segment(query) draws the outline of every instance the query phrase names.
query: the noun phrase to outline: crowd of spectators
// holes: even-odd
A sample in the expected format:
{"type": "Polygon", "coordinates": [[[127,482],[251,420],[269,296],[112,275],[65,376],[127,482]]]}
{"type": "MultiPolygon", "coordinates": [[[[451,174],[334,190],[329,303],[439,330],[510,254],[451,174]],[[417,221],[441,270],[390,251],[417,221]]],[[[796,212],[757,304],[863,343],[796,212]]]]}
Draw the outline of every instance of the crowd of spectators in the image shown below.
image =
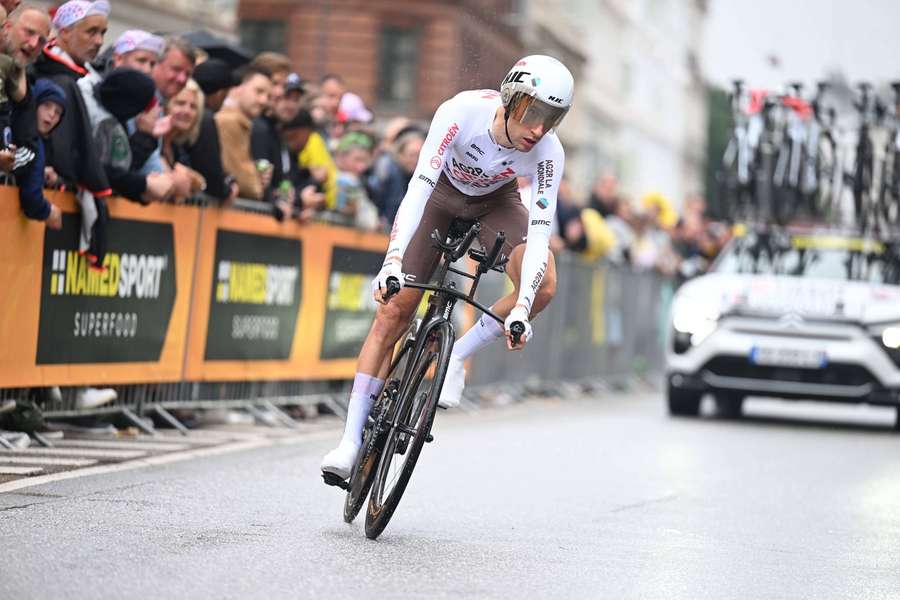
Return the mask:
{"type": "MultiPolygon", "coordinates": [[[[670,200],[660,193],[649,192],[636,201],[619,192],[618,179],[613,174],[603,174],[596,179],[587,198],[578,199],[564,178],[559,190],[556,228],[550,245],[556,251],[566,249],[590,260],[604,259],[613,264],[641,272],[654,272],[681,280],[689,278],[705,271],[731,237],[732,227],[708,217],[704,200],[699,195],[686,198],[681,215],[676,213],[670,200]]],[[[527,193],[528,182],[520,181],[520,191],[527,193]]]]}
{"type": "MultiPolygon", "coordinates": [[[[185,38],[131,29],[115,40],[105,40],[110,7],[108,0],[70,0],[51,13],[11,0],[0,0],[7,15],[0,31],[0,123],[4,136],[0,168],[15,177],[25,215],[59,229],[61,212],[43,195],[45,186],[73,190],[81,210],[80,248],[95,269],[103,269],[108,196],[116,195],[145,205],[153,202],[205,200],[227,207],[238,198],[257,201],[279,220],[295,219],[302,223],[320,219],[374,231],[386,231],[393,220],[417,162],[427,130],[405,117],[384,123],[376,136],[374,115],[338,75],[330,74],[313,83],[297,72],[287,56],[265,51],[243,66],[234,65],[192,46],[185,38]]],[[[703,269],[728,239],[729,229],[706,218],[702,199],[688,198],[680,217],[662,194],[647,194],[636,203],[620,193],[614,175],[599,176],[588,198],[577,198],[566,181],[561,186],[553,247],[637,269],[687,277],[703,269]]],[[[525,195],[531,182],[519,181],[525,195]]]]}

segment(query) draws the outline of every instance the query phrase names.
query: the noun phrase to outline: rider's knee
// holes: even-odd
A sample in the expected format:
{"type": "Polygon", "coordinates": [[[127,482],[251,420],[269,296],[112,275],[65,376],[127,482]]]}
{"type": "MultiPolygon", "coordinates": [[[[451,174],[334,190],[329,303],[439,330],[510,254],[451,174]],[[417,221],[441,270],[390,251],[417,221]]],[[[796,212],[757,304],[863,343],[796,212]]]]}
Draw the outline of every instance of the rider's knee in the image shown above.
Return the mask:
{"type": "Polygon", "coordinates": [[[410,311],[402,302],[396,301],[392,301],[387,304],[379,306],[376,315],[373,328],[378,333],[387,337],[391,336],[395,332],[406,325],[410,317],[410,311]]]}

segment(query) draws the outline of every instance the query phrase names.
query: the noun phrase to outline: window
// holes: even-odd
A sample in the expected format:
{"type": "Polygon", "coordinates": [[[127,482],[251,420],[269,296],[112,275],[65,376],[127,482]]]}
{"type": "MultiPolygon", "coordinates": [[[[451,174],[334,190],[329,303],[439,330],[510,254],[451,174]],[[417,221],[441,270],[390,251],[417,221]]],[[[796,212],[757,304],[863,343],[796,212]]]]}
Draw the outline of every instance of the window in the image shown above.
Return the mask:
{"type": "Polygon", "coordinates": [[[240,37],[242,46],[254,53],[268,51],[286,53],[286,21],[240,20],[240,37]]]}
{"type": "Polygon", "coordinates": [[[392,27],[386,27],[382,30],[380,54],[380,67],[378,96],[381,103],[401,109],[407,108],[416,100],[418,40],[418,31],[411,29],[403,29],[392,27]]]}

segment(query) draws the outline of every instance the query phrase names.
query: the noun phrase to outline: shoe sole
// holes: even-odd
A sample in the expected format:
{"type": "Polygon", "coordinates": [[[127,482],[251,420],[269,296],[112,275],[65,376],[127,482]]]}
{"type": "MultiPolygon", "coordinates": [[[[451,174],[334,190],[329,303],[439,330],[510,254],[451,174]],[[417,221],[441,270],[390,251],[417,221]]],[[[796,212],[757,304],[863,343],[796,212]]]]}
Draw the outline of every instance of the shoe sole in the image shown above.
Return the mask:
{"type": "Polygon", "coordinates": [[[321,470],[324,473],[329,473],[338,477],[344,480],[348,479],[350,473],[350,469],[342,470],[335,468],[326,467],[322,467],[321,470]]]}

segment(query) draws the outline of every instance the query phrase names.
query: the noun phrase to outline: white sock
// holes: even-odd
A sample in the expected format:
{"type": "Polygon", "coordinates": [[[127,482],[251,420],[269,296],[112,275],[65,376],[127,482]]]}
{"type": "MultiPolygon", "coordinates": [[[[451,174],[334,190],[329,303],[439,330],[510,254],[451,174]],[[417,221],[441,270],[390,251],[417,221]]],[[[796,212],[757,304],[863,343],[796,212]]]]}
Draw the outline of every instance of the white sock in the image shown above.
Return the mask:
{"type": "Polygon", "coordinates": [[[476,352],[504,335],[504,331],[503,326],[492,318],[482,315],[476,323],[459,339],[455,343],[452,351],[452,355],[464,360],[476,352]]]}
{"type": "Polygon", "coordinates": [[[368,416],[374,402],[373,395],[377,393],[384,381],[362,373],[356,373],[347,412],[347,418],[341,443],[348,441],[359,447],[362,441],[362,432],[368,416]]]}

